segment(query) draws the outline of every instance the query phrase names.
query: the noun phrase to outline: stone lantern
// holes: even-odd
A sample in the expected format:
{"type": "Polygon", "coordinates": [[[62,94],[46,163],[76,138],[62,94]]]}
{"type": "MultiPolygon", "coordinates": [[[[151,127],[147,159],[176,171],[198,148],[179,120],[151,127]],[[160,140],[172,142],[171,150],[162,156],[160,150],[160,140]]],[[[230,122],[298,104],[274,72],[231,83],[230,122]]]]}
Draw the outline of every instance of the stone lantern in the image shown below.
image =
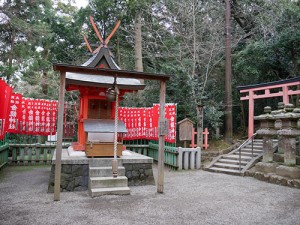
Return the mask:
{"type": "MultiPolygon", "coordinates": [[[[278,105],[278,109],[271,112],[272,115],[275,116],[273,115],[284,114],[286,112],[284,108],[284,104],[283,102],[279,102],[278,105]]],[[[278,135],[278,153],[280,154],[284,154],[284,148],[283,143],[281,139],[282,139],[282,136],[280,135],[278,135]]],[[[280,128],[281,130],[281,121],[280,119],[276,119],[275,122],[275,129],[279,130],[280,128]]]]}
{"type": "Polygon", "coordinates": [[[296,108],[296,110],[292,104],[289,104],[285,105],[285,111],[287,112],[283,113],[275,114],[274,117],[277,121],[279,120],[282,122],[278,122],[274,125],[278,129],[277,134],[282,138],[278,141],[282,142],[280,144],[284,149],[284,164],[287,165],[295,165],[296,163],[296,139],[300,134],[300,109],[296,108]]]}
{"type": "Polygon", "coordinates": [[[271,113],[271,107],[267,105],[264,109],[264,114],[257,116],[254,117],[255,120],[259,120],[260,122],[260,129],[255,132],[263,137],[263,162],[272,162],[273,160],[273,138],[276,134],[277,136],[277,132],[274,128],[274,123],[275,119],[271,113]]]}

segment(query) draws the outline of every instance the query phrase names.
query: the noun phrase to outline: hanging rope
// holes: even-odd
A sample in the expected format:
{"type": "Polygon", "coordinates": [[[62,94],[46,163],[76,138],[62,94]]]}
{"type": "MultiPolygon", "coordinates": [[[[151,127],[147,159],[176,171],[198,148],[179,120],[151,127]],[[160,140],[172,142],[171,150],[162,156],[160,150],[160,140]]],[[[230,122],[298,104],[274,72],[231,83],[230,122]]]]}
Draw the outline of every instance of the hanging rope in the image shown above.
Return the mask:
{"type": "Polygon", "coordinates": [[[116,96],[115,113],[115,125],[114,142],[114,160],[118,159],[117,158],[117,149],[118,139],[117,141],[118,135],[118,110],[119,104],[118,100],[119,90],[116,84],[115,88],[116,96]]]}

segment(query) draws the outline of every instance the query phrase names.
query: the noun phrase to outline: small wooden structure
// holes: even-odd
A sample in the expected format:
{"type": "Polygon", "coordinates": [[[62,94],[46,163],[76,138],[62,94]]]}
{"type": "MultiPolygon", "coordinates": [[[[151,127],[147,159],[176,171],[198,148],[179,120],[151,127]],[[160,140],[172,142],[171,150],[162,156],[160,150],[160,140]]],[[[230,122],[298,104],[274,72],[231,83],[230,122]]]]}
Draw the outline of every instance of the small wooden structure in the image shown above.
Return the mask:
{"type": "Polygon", "coordinates": [[[191,141],[193,137],[193,133],[192,132],[194,124],[194,122],[187,118],[184,119],[178,122],[179,128],[179,139],[180,141],[184,141],[184,146],[186,149],[187,145],[187,141],[191,141]]]}
{"type": "Polygon", "coordinates": [[[194,124],[194,122],[187,118],[184,119],[178,122],[179,128],[179,140],[182,141],[191,141],[192,139],[192,131],[194,124]]]}

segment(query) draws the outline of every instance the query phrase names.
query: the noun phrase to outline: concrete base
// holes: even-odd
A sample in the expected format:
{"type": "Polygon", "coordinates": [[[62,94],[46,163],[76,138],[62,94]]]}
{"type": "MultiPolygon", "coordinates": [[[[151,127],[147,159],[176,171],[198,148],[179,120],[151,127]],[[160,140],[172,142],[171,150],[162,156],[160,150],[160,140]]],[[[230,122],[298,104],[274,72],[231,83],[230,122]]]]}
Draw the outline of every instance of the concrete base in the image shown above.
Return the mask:
{"type": "MultiPolygon", "coordinates": [[[[91,158],[87,158],[84,152],[77,151],[73,151],[71,147],[67,149],[62,149],[61,191],[83,191],[88,190],[89,170],[89,160],[94,160],[91,158]]],[[[149,157],[140,154],[125,150],[119,158],[118,161],[122,161],[121,162],[125,168],[125,175],[128,179],[128,186],[156,185],[155,184],[152,167],[153,159],[149,157]]],[[[51,171],[48,188],[48,192],[53,192],[54,188],[54,183],[55,161],[56,152],[55,152],[52,160],[52,164],[51,171]]]]}

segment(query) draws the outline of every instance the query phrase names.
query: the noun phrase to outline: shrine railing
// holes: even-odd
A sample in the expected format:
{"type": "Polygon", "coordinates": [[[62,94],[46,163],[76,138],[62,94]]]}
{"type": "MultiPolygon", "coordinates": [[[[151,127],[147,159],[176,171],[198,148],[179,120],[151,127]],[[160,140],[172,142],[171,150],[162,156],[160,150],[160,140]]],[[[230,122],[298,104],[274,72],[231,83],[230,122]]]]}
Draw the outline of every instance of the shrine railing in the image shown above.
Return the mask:
{"type": "Polygon", "coordinates": [[[7,144],[2,144],[4,145],[0,145],[0,169],[8,163],[9,147],[9,145],[7,144]]]}
{"type": "MultiPolygon", "coordinates": [[[[175,144],[165,143],[164,158],[165,167],[166,166],[174,170],[178,170],[185,169],[185,170],[192,169],[199,169],[201,165],[201,152],[200,148],[186,148],[176,147],[175,144]]],[[[130,143],[126,142],[125,144],[127,149],[153,158],[156,162],[158,159],[158,149],[159,149],[157,141],[152,141],[144,142],[140,140],[138,141],[133,141],[130,143]]]]}
{"type": "MultiPolygon", "coordinates": [[[[54,151],[56,147],[56,142],[48,141],[46,137],[42,136],[28,135],[10,134],[6,134],[5,139],[0,142],[0,168],[7,164],[14,165],[34,165],[51,164],[54,151]]],[[[69,147],[69,142],[64,142],[63,147],[69,147]]]]}

